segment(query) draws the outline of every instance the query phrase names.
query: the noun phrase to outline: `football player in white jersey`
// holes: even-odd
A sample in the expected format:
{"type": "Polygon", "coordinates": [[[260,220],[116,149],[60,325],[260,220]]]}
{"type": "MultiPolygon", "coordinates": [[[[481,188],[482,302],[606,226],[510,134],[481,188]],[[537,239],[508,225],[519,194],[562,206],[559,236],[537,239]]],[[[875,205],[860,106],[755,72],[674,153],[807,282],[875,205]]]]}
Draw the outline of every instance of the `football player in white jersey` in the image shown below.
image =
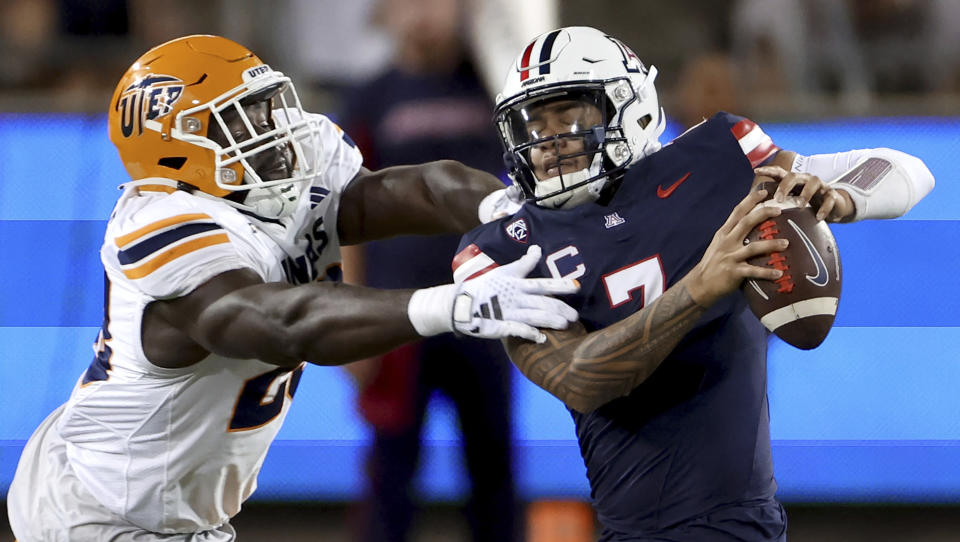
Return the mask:
{"type": "Polygon", "coordinates": [[[452,331],[487,338],[519,337],[542,342],[540,327],[561,329],[578,318],[575,310],[549,295],[571,293],[579,287],[575,280],[525,279],[540,255],[536,247],[520,259],[469,282],[412,291],[378,290],[339,284],[339,247],[393,235],[464,232],[479,224],[478,206],[503,184],[489,174],[449,161],[368,171],[350,138],[325,116],[304,112],[291,82],[237,43],[215,36],[188,36],[160,45],[140,57],[120,80],[110,105],[109,132],[130,175],[109,222],[100,254],[105,270],[105,314],[93,362],[77,382],[69,400],[44,421],[26,445],[8,496],[9,519],[19,542],[110,540],[221,541],[236,538],[229,521],[256,487],[257,474],[288,409],[305,362],[332,366],[381,353],[418,337],[452,331]]]}

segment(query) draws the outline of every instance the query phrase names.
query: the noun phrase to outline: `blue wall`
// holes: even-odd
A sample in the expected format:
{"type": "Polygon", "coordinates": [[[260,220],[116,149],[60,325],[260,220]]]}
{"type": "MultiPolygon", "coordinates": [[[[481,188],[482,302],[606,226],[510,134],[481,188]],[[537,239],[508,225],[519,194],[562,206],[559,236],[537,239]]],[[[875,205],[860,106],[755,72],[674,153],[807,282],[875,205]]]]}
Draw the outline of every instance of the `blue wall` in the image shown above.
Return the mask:
{"type": "MultiPolygon", "coordinates": [[[[803,353],[774,339],[771,344],[769,386],[775,459],[781,497],[787,500],[960,502],[960,362],[960,292],[953,273],[960,269],[960,256],[954,245],[960,237],[960,191],[955,149],[960,149],[960,119],[875,119],[853,121],[763,126],[781,147],[808,154],[887,145],[922,157],[939,180],[936,190],[903,219],[833,227],[842,251],[846,278],[836,326],[822,347],[803,353]]],[[[74,382],[89,363],[101,316],[102,278],[97,252],[105,225],[125,173],[107,136],[104,116],[0,115],[0,393],[0,491],[6,492],[24,442],[44,416],[66,399],[74,382]]],[[[261,474],[257,499],[352,499],[361,492],[363,450],[369,437],[353,406],[353,388],[341,369],[310,366],[302,379],[294,406],[261,474]]],[[[587,496],[588,490],[569,415],[557,401],[516,374],[515,382],[518,483],[523,496],[566,495],[587,496]]],[[[465,493],[454,415],[444,402],[430,412],[420,489],[426,498],[458,498],[465,493]]]]}

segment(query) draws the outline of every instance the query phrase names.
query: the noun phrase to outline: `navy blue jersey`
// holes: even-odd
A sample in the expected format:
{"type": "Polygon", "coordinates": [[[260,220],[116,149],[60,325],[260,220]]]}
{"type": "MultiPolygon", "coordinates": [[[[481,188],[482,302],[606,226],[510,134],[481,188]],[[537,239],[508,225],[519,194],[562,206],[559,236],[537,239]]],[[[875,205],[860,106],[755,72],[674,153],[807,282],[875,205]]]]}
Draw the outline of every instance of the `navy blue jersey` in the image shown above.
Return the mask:
{"type": "MultiPolygon", "coordinates": [[[[776,488],[771,464],[766,386],[767,333],[738,291],[715,304],[647,380],[627,396],[613,401],[586,415],[571,409],[597,512],[608,533],[655,533],[729,507],[772,501],[776,488]]],[[[754,176],[752,169],[778,151],[769,138],[749,120],[721,112],[629,168],[620,186],[607,205],[589,203],[569,209],[549,209],[526,203],[517,214],[477,228],[464,237],[454,267],[459,280],[520,257],[532,243],[542,246],[544,257],[530,276],[577,278],[582,286],[579,292],[564,299],[577,309],[588,331],[603,328],[639,310],[687,274],[697,262],[733,208],[748,193],[754,176]]]]}

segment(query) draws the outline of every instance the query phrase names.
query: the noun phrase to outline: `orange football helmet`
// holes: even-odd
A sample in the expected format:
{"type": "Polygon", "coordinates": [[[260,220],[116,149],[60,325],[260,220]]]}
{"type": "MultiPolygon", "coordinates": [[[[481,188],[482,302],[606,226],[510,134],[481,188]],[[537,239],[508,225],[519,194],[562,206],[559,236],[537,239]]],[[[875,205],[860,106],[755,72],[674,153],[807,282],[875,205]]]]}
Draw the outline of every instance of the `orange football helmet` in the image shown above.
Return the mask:
{"type": "Polygon", "coordinates": [[[286,216],[294,207],[301,183],[318,174],[320,150],[319,120],[304,111],[290,79],[266,65],[248,49],[223,37],[208,35],[193,35],[176,39],[155,47],[136,60],[123,76],[115,90],[109,110],[109,135],[134,183],[142,190],[174,191],[178,188],[194,189],[221,198],[242,190],[249,193],[226,200],[230,204],[264,215],[286,216]],[[275,152],[284,147],[292,152],[293,162],[288,178],[264,180],[247,160],[260,152],[275,152]],[[272,118],[269,127],[253,125],[244,110],[244,104],[271,99],[272,118]],[[222,113],[229,110],[237,111],[247,132],[244,137],[236,137],[224,121],[222,113]],[[223,146],[208,137],[212,123],[217,123],[228,144],[223,146]]]}

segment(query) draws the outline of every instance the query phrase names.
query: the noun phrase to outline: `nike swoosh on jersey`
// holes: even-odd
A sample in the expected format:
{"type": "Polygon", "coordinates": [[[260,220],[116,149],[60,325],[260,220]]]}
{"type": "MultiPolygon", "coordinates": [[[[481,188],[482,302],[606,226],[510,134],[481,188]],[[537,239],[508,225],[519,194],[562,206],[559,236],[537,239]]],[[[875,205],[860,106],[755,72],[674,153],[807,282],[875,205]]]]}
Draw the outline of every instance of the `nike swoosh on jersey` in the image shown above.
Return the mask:
{"type": "Polygon", "coordinates": [[[824,260],[808,237],[793,221],[788,219],[788,222],[797,233],[807,249],[817,269],[817,273],[815,276],[805,275],[805,278],[813,284],[821,287],[826,286],[829,280],[828,272],[824,260]]]}
{"type": "Polygon", "coordinates": [[[678,180],[668,187],[669,188],[663,189],[662,185],[658,185],[657,190],[657,196],[662,199],[666,199],[684,182],[690,177],[691,173],[692,172],[688,172],[678,180]]]}

